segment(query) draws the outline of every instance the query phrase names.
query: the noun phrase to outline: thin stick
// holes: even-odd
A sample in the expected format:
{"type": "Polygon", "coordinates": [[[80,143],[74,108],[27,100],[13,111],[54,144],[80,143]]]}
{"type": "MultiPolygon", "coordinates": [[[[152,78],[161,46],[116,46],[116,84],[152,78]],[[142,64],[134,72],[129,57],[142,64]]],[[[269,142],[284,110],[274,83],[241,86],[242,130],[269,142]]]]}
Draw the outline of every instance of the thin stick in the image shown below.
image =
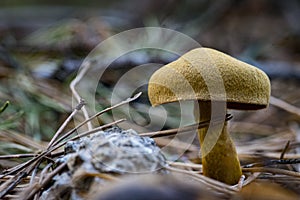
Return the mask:
{"type": "MultiPolygon", "coordinates": [[[[162,137],[167,136],[174,135],[180,132],[186,132],[202,128],[206,127],[210,125],[210,123],[215,124],[216,124],[224,122],[224,119],[218,119],[212,122],[208,121],[206,121],[202,122],[186,126],[179,128],[172,129],[161,131],[152,132],[146,133],[142,133],[138,135],[142,136],[146,136],[154,138],[157,137],[162,137]]],[[[232,115],[226,115],[225,121],[232,119],[232,115]]]]}
{"type": "Polygon", "coordinates": [[[298,177],[300,177],[300,173],[298,172],[281,169],[273,168],[256,167],[255,167],[251,168],[243,168],[242,171],[245,172],[263,172],[275,174],[279,174],[291,176],[298,177]]]}
{"type": "Polygon", "coordinates": [[[31,178],[29,184],[29,185],[33,185],[33,184],[35,181],[34,180],[36,176],[37,172],[40,162],[39,162],[33,170],[31,174],[31,178]]]}
{"type": "Polygon", "coordinates": [[[41,184],[37,184],[27,190],[31,192],[26,196],[25,195],[24,200],[31,199],[32,199],[35,194],[43,188],[51,181],[54,176],[64,169],[67,165],[67,163],[64,163],[62,164],[56,168],[53,172],[49,173],[47,177],[45,179],[41,184]]]}
{"type": "Polygon", "coordinates": [[[199,144],[197,147],[197,145],[186,142],[179,140],[174,140],[169,138],[157,137],[155,140],[156,144],[161,147],[166,146],[179,150],[181,150],[193,152],[199,152],[199,144]]]}
{"type": "Polygon", "coordinates": [[[271,104],[284,110],[300,118],[300,108],[297,107],[288,103],[287,102],[273,96],[271,96],[270,99],[270,104],[271,104]]]}
{"type": "MultiPolygon", "coordinates": [[[[82,65],[82,70],[77,74],[76,78],[74,78],[70,84],[70,88],[73,95],[77,101],[79,103],[80,103],[82,98],[81,98],[79,94],[75,88],[76,86],[81,80],[89,69],[90,69],[91,65],[91,61],[85,61],[82,65]]],[[[84,105],[82,108],[83,114],[86,120],[89,119],[89,115],[87,110],[86,109],[84,105]]],[[[91,122],[89,121],[87,121],[88,130],[91,130],[93,127],[91,122]]]]}
{"type": "Polygon", "coordinates": [[[285,146],[281,154],[279,159],[281,160],[285,157],[284,156],[288,149],[290,144],[290,141],[288,141],[285,146]]]}
{"type": "Polygon", "coordinates": [[[300,159],[296,158],[297,159],[287,159],[273,160],[269,160],[262,162],[254,163],[243,166],[243,168],[246,168],[261,167],[273,165],[284,164],[298,164],[300,163],[300,159]]]}
{"type": "Polygon", "coordinates": [[[106,128],[110,127],[119,123],[126,121],[126,119],[121,119],[116,121],[115,121],[108,124],[106,124],[102,126],[95,128],[91,130],[87,131],[75,136],[61,144],[58,146],[62,146],[64,145],[69,141],[71,141],[79,139],[79,138],[87,136],[96,132],[101,131],[106,128]]]}
{"type": "Polygon", "coordinates": [[[33,157],[37,155],[38,154],[15,154],[13,155],[0,155],[0,159],[11,159],[20,158],[24,158],[33,157]]]}
{"type": "MultiPolygon", "coordinates": [[[[2,178],[5,176],[18,171],[24,168],[29,166],[29,168],[25,170],[26,172],[26,173],[19,177],[19,179],[14,182],[9,186],[6,188],[5,189],[4,198],[5,194],[15,187],[17,184],[33,170],[36,162],[40,162],[40,160],[53,151],[54,151],[67,143],[69,141],[66,141],[62,143],[52,147],[44,152],[43,152],[30,160],[23,165],[22,164],[22,168],[18,168],[3,175],[0,178],[2,178]]],[[[121,122],[125,120],[123,119],[116,121],[109,124],[104,125],[98,128],[104,129],[105,128],[121,122]]],[[[80,137],[80,136],[83,137],[83,135],[84,134],[85,134],[86,135],[87,133],[83,133],[83,134],[79,135],[72,138],[69,140],[73,139],[73,140],[80,137]]],[[[93,131],[89,131],[89,135],[90,134],[94,131],[92,130],[93,131]]],[[[2,194],[0,191],[0,195],[2,194]]]]}
{"type": "Polygon", "coordinates": [[[194,124],[182,127],[183,128],[177,128],[171,129],[160,131],[151,132],[147,133],[142,133],[138,135],[142,136],[145,136],[153,138],[160,137],[169,136],[174,135],[178,133],[182,133],[190,131],[195,130],[198,128],[200,128],[205,127],[209,125],[209,121],[204,121],[206,122],[201,122],[198,124],[194,124]]]}
{"type": "Polygon", "coordinates": [[[75,140],[88,135],[104,129],[112,126],[119,123],[123,122],[126,119],[122,119],[115,121],[108,124],[106,124],[104,125],[89,131],[87,131],[79,135],[75,136],[74,137],[67,140],[59,144],[55,145],[50,149],[46,151],[44,156],[48,155],[51,152],[56,150],[64,145],[68,142],[74,140],[75,140]]]}
{"type": "Polygon", "coordinates": [[[229,194],[233,194],[238,191],[237,189],[232,187],[228,185],[215,180],[209,178],[199,174],[195,174],[190,172],[190,171],[179,169],[168,166],[165,167],[165,168],[171,171],[178,172],[178,173],[182,173],[186,174],[199,181],[202,183],[203,183],[209,187],[210,187],[217,190],[218,191],[223,192],[229,194]]]}
{"type": "Polygon", "coordinates": [[[21,182],[22,179],[27,176],[27,173],[25,172],[20,172],[20,173],[13,177],[0,187],[0,199],[1,199],[10,191],[14,188],[15,188],[16,185],[21,182]]]}
{"type": "MultiPolygon", "coordinates": [[[[8,175],[8,176],[1,178],[0,179],[1,183],[3,181],[6,181],[14,177],[16,175],[8,175]]],[[[31,177],[32,176],[28,176],[22,180],[29,181],[30,181],[31,177]]],[[[37,180],[38,178],[39,177],[34,178],[37,180]]]]}
{"type": "Polygon", "coordinates": [[[18,165],[8,169],[4,170],[0,176],[0,179],[8,175],[10,175],[14,173],[16,173],[22,169],[26,167],[32,163],[33,157],[32,159],[18,165]]]}
{"type": "MultiPolygon", "coordinates": [[[[45,178],[47,174],[46,173],[48,172],[49,168],[53,166],[53,163],[49,163],[42,171],[39,179],[38,184],[42,184],[44,179],[44,176],[45,178]]],[[[38,191],[35,195],[34,199],[39,199],[39,198],[41,191],[38,191]]]]}
{"type": "MultiPolygon", "coordinates": [[[[9,159],[24,158],[29,158],[37,156],[39,154],[15,154],[13,155],[0,155],[0,160],[3,159],[9,159]]],[[[52,153],[51,152],[50,157],[53,158],[59,156],[65,153],[61,151],[58,152],[52,153]]]]}
{"type": "Polygon", "coordinates": [[[256,180],[256,178],[262,173],[260,172],[255,172],[253,173],[249,176],[247,178],[244,182],[243,185],[243,187],[249,184],[255,180],[256,180]]]}
{"type": "Polygon", "coordinates": [[[84,137],[96,132],[101,131],[104,129],[105,129],[112,126],[120,123],[126,121],[126,119],[124,118],[122,119],[120,119],[110,123],[104,125],[93,129],[89,131],[84,132],[76,136],[75,136],[69,140],[76,140],[82,137],[84,137]]]}
{"type": "Polygon", "coordinates": [[[169,161],[167,162],[169,165],[181,167],[192,168],[200,170],[202,169],[202,165],[198,164],[190,163],[174,162],[169,161]]]}
{"type": "Polygon", "coordinates": [[[52,146],[54,146],[56,145],[68,137],[72,134],[78,129],[84,125],[86,123],[103,114],[104,113],[109,111],[113,109],[128,103],[137,99],[142,93],[140,93],[142,92],[138,93],[131,98],[128,98],[128,99],[121,102],[115,105],[105,109],[97,113],[91,117],[87,119],[83,122],[82,122],[74,128],[68,132],[53,144],[52,146]]]}
{"type": "Polygon", "coordinates": [[[23,179],[24,178],[28,176],[35,168],[38,164],[35,163],[39,163],[41,159],[35,159],[39,157],[36,157],[31,160],[35,160],[31,162],[26,162],[29,166],[22,171],[21,171],[15,176],[5,184],[4,185],[4,190],[0,189],[0,199],[4,197],[7,193],[14,189],[23,179]]]}
{"type": "MultiPolygon", "coordinates": [[[[60,147],[66,143],[66,142],[60,145],[58,145],[58,144],[73,133],[79,128],[86,123],[86,121],[91,120],[96,117],[110,110],[118,107],[135,100],[143,93],[139,92],[141,93],[138,93],[131,98],[128,98],[128,99],[121,102],[120,103],[105,109],[99,112],[87,120],[81,123],[66,134],[54,143],[50,149],[39,154],[35,157],[28,161],[12,168],[8,170],[7,169],[3,175],[0,175],[0,178],[5,177],[3,176],[9,175],[15,173],[24,168],[28,166],[34,162],[49,154],[60,147]]],[[[104,125],[104,127],[107,127],[107,125],[104,125]]]]}
{"type": "Polygon", "coordinates": [[[39,179],[39,183],[42,183],[43,180],[46,175],[46,174],[49,169],[49,168],[53,166],[53,163],[49,163],[42,171],[39,179]]]}
{"type": "Polygon", "coordinates": [[[57,131],[54,135],[50,142],[48,144],[47,149],[49,149],[57,138],[62,132],[65,128],[67,125],[73,118],[82,107],[83,107],[85,103],[82,99],[80,102],[73,111],[64,122],[57,131]]]}
{"type": "MultiPolygon", "coordinates": [[[[52,152],[56,150],[62,146],[69,140],[61,142],[68,137],[80,127],[86,123],[91,121],[94,118],[110,110],[130,102],[138,98],[142,93],[140,92],[133,97],[119,103],[98,113],[81,123],[58,140],[57,140],[50,145],[48,145],[50,148],[38,154],[30,160],[25,162],[10,169],[5,172],[4,174],[0,175],[0,179],[6,176],[14,173],[18,173],[17,175],[13,176],[14,177],[1,186],[0,195],[0,199],[6,195],[6,194],[12,190],[25,178],[39,165],[40,161],[52,152]]],[[[31,199],[36,193],[41,188],[45,186],[57,172],[56,171],[63,167],[62,165],[67,165],[64,163],[55,170],[49,174],[41,186],[38,183],[33,185],[33,191],[26,197],[31,199]],[[52,173],[56,172],[55,174],[52,173]]],[[[125,120],[123,119],[102,126],[79,135],[70,139],[76,139],[92,133],[121,122],[125,120]]]]}
{"type": "Polygon", "coordinates": [[[244,184],[245,180],[245,175],[242,175],[240,178],[236,188],[239,190],[241,190],[244,184]]]}

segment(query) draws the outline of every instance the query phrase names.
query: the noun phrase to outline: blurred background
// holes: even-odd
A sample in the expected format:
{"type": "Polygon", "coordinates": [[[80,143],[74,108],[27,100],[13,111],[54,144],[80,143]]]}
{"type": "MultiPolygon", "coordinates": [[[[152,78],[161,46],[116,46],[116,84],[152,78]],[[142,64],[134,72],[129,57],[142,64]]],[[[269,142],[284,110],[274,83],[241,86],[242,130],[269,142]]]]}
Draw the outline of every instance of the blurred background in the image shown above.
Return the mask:
{"type": "MultiPolygon", "coordinates": [[[[70,82],[76,75],[83,60],[97,44],[113,35],[129,29],[152,26],[168,28],[186,34],[198,42],[203,46],[217,49],[260,68],[268,74],[272,82],[272,95],[288,102],[293,105],[300,106],[299,79],[300,81],[300,1],[296,0],[283,1],[279,0],[220,0],[216,1],[202,0],[168,0],[164,1],[152,0],[131,0],[119,1],[113,0],[83,1],[75,0],[69,1],[47,0],[43,1],[31,0],[1,0],[0,5],[0,103],[11,102],[6,110],[1,114],[0,127],[1,131],[0,154],[23,152],[28,152],[43,147],[42,141],[49,141],[59,126],[72,110],[72,95],[69,88],[70,82]]],[[[299,131],[298,124],[300,118],[272,105],[267,110],[252,112],[239,112],[233,111],[234,117],[231,128],[237,142],[243,146],[245,141],[268,136],[286,131],[290,134],[284,141],[296,139],[295,131],[299,131]],[[250,133],[242,136],[239,132],[250,133]]],[[[112,63],[99,83],[96,95],[97,107],[98,111],[110,106],[111,93],[115,85],[123,74],[138,65],[145,64],[152,62],[161,64],[165,64],[175,59],[174,55],[168,54],[160,57],[158,53],[140,51],[123,57],[117,61],[112,63]]],[[[156,130],[155,123],[146,129],[144,127],[150,123],[149,112],[150,104],[147,98],[147,85],[136,90],[145,92],[137,102],[132,103],[131,122],[125,127],[134,128],[139,132],[144,132],[156,130]]],[[[168,113],[168,118],[163,128],[177,128],[180,122],[177,104],[165,106],[168,113]]],[[[113,120],[108,112],[98,121],[103,124],[113,120]]],[[[283,147],[284,142],[280,140],[281,145],[275,151],[280,151],[283,147]]],[[[133,74],[132,80],[139,78],[139,74],[133,74]]]]}
{"type": "MultiPolygon", "coordinates": [[[[269,108],[258,111],[230,111],[233,116],[229,127],[236,144],[242,165],[280,158],[299,159],[300,145],[300,113],[299,109],[300,105],[300,0],[220,0],[216,1],[204,0],[164,0],[138,0],[110,1],[98,0],[91,1],[67,0],[63,1],[53,0],[0,0],[0,105],[9,105],[4,109],[0,109],[0,155],[20,153],[34,153],[46,148],[47,143],[72,111],[72,94],[69,87],[71,82],[76,76],[83,61],[100,42],[123,31],[141,27],[162,27],[180,32],[196,40],[200,45],[220,50],[239,59],[256,66],[267,73],[272,82],[272,94],[278,101],[272,99],[269,108]]],[[[152,109],[147,96],[147,84],[136,87],[136,83],[151,75],[152,71],[141,74],[131,70],[148,63],[155,63],[161,66],[174,60],[179,56],[161,51],[148,49],[127,53],[109,65],[98,84],[95,96],[97,112],[111,106],[112,91],[125,73],[127,76],[115,98],[121,101],[134,94],[128,93],[133,87],[136,92],[143,91],[142,95],[137,101],[130,103],[129,115],[123,107],[106,113],[97,120],[102,125],[124,117],[129,120],[119,125],[124,128],[132,128],[140,133],[173,128],[193,123],[192,106],[186,103],[179,112],[179,104],[175,103],[152,109]]],[[[164,154],[168,160],[177,159],[181,162],[199,163],[199,145],[196,138],[188,149],[182,149],[183,142],[179,141],[164,154]]],[[[256,181],[265,183],[274,182],[278,183],[299,195],[300,187],[299,177],[262,173],[256,181]]],[[[17,165],[21,159],[1,159],[0,170],[17,165]]],[[[158,146],[163,147],[171,141],[173,137],[154,138],[158,146]]],[[[300,170],[299,164],[275,166],[276,167],[296,172],[300,170]]],[[[170,45],[182,45],[179,41],[170,45]]],[[[73,120],[67,127],[73,127],[73,120]]],[[[83,118],[79,114],[79,120],[83,118]]]]}

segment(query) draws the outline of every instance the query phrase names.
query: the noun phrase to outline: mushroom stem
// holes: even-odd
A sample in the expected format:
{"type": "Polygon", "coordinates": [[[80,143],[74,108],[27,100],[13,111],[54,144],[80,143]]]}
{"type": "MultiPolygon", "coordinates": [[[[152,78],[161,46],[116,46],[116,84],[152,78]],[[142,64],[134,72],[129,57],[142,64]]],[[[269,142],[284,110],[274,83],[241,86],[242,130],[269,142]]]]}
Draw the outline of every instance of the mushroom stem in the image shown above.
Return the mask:
{"type": "MultiPolygon", "coordinates": [[[[223,122],[225,123],[220,125],[220,124],[204,128],[198,129],[198,135],[201,147],[202,162],[203,168],[203,174],[206,176],[231,185],[237,184],[242,174],[242,173],[235,146],[228,132],[227,127],[227,122],[223,122]],[[205,140],[206,145],[204,143],[204,138],[205,140]]],[[[195,101],[199,105],[195,105],[194,115],[197,122],[211,120],[211,101],[195,101]]]]}

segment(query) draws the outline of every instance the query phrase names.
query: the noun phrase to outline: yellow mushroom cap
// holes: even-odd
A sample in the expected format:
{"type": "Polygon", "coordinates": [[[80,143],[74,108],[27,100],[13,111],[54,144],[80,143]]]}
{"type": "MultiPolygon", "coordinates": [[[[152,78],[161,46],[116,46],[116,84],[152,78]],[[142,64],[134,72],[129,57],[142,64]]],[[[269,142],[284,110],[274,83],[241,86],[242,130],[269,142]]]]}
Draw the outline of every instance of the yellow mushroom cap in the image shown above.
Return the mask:
{"type": "Polygon", "coordinates": [[[188,52],[175,61],[168,64],[162,67],[153,74],[149,81],[148,90],[148,94],[150,101],[153,106],[182,100],[223,101],[227,101],[227,107],[231,109],[252,110],[261,109],[268,106],[270,94],[270,81],[268,77],[264,72],[257,68],[216,50],[208,48],[197,48],[188,52]]]}

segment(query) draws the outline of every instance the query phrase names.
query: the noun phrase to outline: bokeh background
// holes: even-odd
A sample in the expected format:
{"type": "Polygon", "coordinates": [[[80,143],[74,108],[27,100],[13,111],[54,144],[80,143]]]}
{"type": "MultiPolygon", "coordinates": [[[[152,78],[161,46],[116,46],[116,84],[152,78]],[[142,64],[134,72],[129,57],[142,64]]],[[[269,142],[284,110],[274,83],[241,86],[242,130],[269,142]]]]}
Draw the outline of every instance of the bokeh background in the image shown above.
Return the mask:
{"type": "MultiPolygon", "coordinates": [[[[32,152],[44,147],[44,141],[49,141],[59,126],[72,110],[72,95],[69,88],[70,82],[76,75],[83,60],[96,45],[113,35],[132,28],[153,26],[167,28],[181,32],[196,40],[203,46],[217,49],[260,68],[268,74],[272,83],[272,95],[295,106],[300,106],[300,94],[299,90],[300,78],[300,1],[296,0],[220,0],[216,1],[202,0],[171,0],[161,1],[157,0],[93,1],[81,1],[77,0],[67,1],[49,0],[43,1],[1,0],[0,5],[0,103],[10,102],[9,106],[0,116],[0,154],[7,154],[25,152],[32,152]]],[[[267,155],[273,158],[280,154],[287,141],[291,141],[291,150],[294,154],[299,151],[299,116],[271,104],[267,110],[252,112],[231,111],[234,117],[231,124],[231,131],[238,145],[241,158],[244,154],[245,163],[249,161],[249,153],[263,157],[267,155]]],[[[96,95],[97,107],[98,111],[110,106],[111,90],[124,73],[138,65],[154,62],[164,64],[174,60],[175,56],[161,56],[157,53],[140,51],[132,55],[128,55],[111,64],[100,81],[96,95]]],[[[150,121],[148,113],[150,106],[147,96],[147,86],[136,89],[145,92],[136,103],[132,103],[131,121],[127,126],[142,132],[156,130],[155,124],[149,129],[143,129],[150,121]]],[[[178,127],[178,104],[165,107],[169,114],[164,129],[178,127]]],[[[98,121],[103,124],[113,121],[111,113],[107,113],[98,121]]],[[[197,155],[198,146],[191,146],[193,156],[197,155]]],[[[4,166],[13,166],[15,162],[6,160],[4,166]]],[[[157,139],[158,145],[163,145],[168,141],[157,139]]],[[[139,78],[139,74],[135,74],[132,80],[139,78]]],[[[173,45],[181,45],[179,41],[173,45]]]]}

